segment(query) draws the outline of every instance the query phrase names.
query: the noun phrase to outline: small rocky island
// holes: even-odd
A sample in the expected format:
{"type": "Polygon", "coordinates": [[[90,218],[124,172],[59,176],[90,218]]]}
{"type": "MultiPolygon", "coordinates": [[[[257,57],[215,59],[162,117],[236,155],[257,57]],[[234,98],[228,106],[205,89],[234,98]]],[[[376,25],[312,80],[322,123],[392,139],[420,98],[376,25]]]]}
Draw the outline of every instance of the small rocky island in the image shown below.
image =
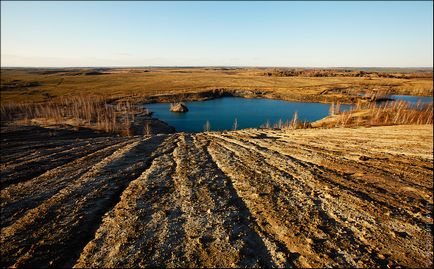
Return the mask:
{"type": "Polygon", "coordinates": [[[184,103],[172,103],[170,106],[170,111],[172,112],[176,112],[183,113],[188,112],[188,109],[184,103]]]}

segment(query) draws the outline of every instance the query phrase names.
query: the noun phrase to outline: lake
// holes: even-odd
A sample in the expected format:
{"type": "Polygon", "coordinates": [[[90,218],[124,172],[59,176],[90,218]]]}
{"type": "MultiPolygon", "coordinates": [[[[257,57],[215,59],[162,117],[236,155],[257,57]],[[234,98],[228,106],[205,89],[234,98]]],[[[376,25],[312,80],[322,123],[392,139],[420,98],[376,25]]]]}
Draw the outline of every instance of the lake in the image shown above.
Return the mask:
{"type": "MultiPolygon", "coordinates": [[[[176,128],[177,131],[192,132],[200,132],[204,130],[204,125],[208,120],[211,126],[211,130],[231,130],[235,119],[237,119],[238,125],[238,129],[251,128],[256,128],[269,121],[271,125],[277,122],[281,119],[285,121],[292,119],[294,112],[298,113],[299,120],[312,122],[323,118],[329,115],[330,104],[294,102],[259,98],[253,99],[249,99],[237,97],[225,97],[205,101],[185,102],[189,110],[187,113],[175,113],[169,111],[170,103],[163,103],[147,104],[144,106],[154,113],[153,116],[163,121],[176,128]]],[[[423,103],[433,103],[433,97],[397,95],[390,96],[395,100],[403,100],[415,104],[419,101],[423,103]]],[[[341,105],[341,111],[348,110],[352,105],[341,105]]]]}
{"type": "MultiPolygon", "coordinates": [[[[297,112],[300,121],[315,121],[328,116],[329,112],[330,104],[313,103],[291,102],[279,100],[265,99],[258,98],[254,99],[250,99],[235,97],[225,97],[204,101],[184,102],[190,111],[183,113],[169,112],[170,103],[163,103],[147,104],[144,106],[154,113],[153,116],[163,121],[176,128],[177,131],[192,132],[200,132],[204,130],[204,125],[207,120],[210,122],[211,130],[228,130],[232,129],[233,123],[237,119],[239,129],[260,127],[263,124],[268,121],[272,124],[278,122],[280,118],[284,121],[292,119],[294,112],[297,112]]],[[[347,110],[352,106],[348,105],[341,105],[341,111],[347,110]]]]}
{"type": "Polygon", "coordinates": [[[419,96],[401,95],[391,95],[390,98],[396,100],[402,100],[408,102],[412,104],[416,104],[418,102],[425,104],[432,103],[433,101],[433,97],[431,96],[419,96]]]}

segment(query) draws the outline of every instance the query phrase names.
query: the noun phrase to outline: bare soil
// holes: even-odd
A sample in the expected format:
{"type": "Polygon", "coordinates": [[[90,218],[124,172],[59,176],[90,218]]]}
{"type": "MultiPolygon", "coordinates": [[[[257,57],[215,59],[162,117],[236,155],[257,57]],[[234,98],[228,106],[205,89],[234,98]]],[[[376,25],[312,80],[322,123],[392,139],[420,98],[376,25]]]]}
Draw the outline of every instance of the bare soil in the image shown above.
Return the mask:
{"type": "Polygon", "coordinates": [[[344,129],[311,129],[287,131],[252,129],[230,132],[160,134],[152,136],[116,137],[93,133],[58,132],[43,128],[2,129],[1,146],[1,267],[53,267],[57,266],[94,267],[142,267],[146,266],[187,267],[373,267],[384,266],[431,267],[433,263],[432,211],[433,207],[433,125],[418,125],[344,129]]]}

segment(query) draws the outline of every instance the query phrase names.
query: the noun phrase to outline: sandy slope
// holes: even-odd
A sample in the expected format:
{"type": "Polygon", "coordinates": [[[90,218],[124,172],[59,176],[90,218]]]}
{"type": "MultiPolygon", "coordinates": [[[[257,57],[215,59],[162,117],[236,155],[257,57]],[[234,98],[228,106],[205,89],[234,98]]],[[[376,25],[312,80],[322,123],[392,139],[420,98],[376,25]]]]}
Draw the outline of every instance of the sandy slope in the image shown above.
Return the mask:
{"type": "Polygon", "coordinates": [[[355,267],[392,266],[430,267],[433,263],[432,231],[433,181],[433,130],[430,126],[402,126],[348,129],[312,129],[287,132],[255,129],[222,133],[180,134],[127,138],[87,137],[44,140],[43,133],[28,142],[3,134],[1,165],[1,266],[62,266],[91,267],[183,266],[255,267],[260,266],[286,267],[327,266],[355,267]]]}

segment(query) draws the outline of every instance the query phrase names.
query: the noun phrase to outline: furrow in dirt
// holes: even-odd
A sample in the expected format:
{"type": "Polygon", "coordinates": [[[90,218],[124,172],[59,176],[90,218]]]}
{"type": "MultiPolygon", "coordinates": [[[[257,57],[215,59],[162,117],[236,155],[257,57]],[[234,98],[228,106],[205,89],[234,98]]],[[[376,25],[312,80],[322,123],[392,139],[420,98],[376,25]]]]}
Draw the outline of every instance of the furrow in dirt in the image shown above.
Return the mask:
{"type": "Polygon", "coordinates": [[[355,144],[358,148],[368,152],[381,155],[385,153],[397,155],[398,154],[403,157],[420,158],[427,160],[432,161],[433,144],[423,143],[432,139],[432,133],[429,126],[417,125],[404,126],[393,126],[370,128],[343,128],[300,130],[286,132],[274,131],[269,132],[264,130],[260,131],[261,133],[289,139],[291,141],[295,137],[307,140],[310,144],[319,143],[323,140],[327,142],[327,146],[332,148],[341,145],[347,146],[350,153],[355,144]]]}
{"type": "MultiPolygon", "coordinates": [[[[397,160],[402,159],[401,155],[389,155],[387,159],[381,159],[355,160],[348,157],[348,153],[342,152],[332,155],[328,155],[326,148],[328,144],[326,140],[323,141],[325,148],[310,148],[307,146],[298,147],[295,137],[291,143],[281,143],[277,142],[271,143],[265,140],[261,141],[255,141],[255,143],[265,148],[276,150],[294,156],[312,164],[323,171],[339,174],[337,177],[345,180],[344,185],[351,186],[355,190],[364,192],[364,195],[373,195],[384,204],[389,204],[399,209],[404,204],[419,219],[429,212],[427,205],[432,206],[432,179],[433,173],[431,170],[421,168],[427,164],[414,161],[415,168],[410,167],[406,164],[400,164],[397,160]],[[390,200],[390,196],[395,198],[390,200]],[[289,144],[294,146],[285,146],[289,144]]],[[[412,216],[404,214],[403,218],[407,219],[412,216]]],[[[341,143],[345,145],[346,141],[341,143]]]]}
{"type": "Polygon", "coordinates": [[[93,236],[95,231],[99,225],[102,215],[109,210],[117,201],[120,194],[130,182],[145,170],[149,165],[147,161],[150,154],[163,140],[165,136],[156,136],[150,139],[133,142],[118,150],[97,164],[98,168],[85,175],[36,207],[27,211],[22,217],[9,226],[2,229],[2,237],[3,253],[6,259],[2,259],[2,266],[69,266],[76,259],[84,246],[93,236]]]}
{"type": "Polygon", "coordinates": [[[176,173],[174,177],[176,189],[178,190],[183,202],[181,207],[186,217],[184,228],[187,237],[184,243],[188,264],[195,267],[212,266],[222,267],[237,266],[269,266],[273,264],[269,254],[261,239],[247,222],[250,218],[250,213],[242,203],[231,185],[230,181],[213,162],[206,150],[208,140],[203,136],[196,140],[197,136],[183,135],[174,152],[177,164],[176,173]]]}
{"type": "MultiPolygon", "coordinates": [[[[431,189],[432,189],[432,182],[428,183],[432,177],[432,172],[428,174],[414,171],[408,178],[404,179],[401,172],[404,166],[396,167],[395,170],[386,170],[371,166],[365,161],[357,161],[345,158],[345,153],[335,154],[327,154],[327,148],[317,149],[306,146],[300,146],[299,142],[291,141],[294,143],[270,142],[265,139],[248,141],[244,138],[232,138],[237,143],[242,143],[242,141],[250,147],[254,145],[263,152],[279,152],[286,155],[287,159],[295,156],[307,164],[310,170],[317,170],[322,174],[330,174],[326,180],[336,178],[341,186],[351,187],[355,192],[356,195],[360,195],[374,199],[381,204],[389,204],[391,194],[397,203],[393,204],[392,210],[401,207],[403,202],[412,208],[415,213],[425,214],[428,212],[421,212],[422,209],[427,210],[427,201],[432,201],[431,189]],[[425,182],[431,186],[430,188],[423,187],[414,182],[425,182]],[[360,185],[364,186],[363,191],[360,191],[360,185]]],[[[404,213],[403,218],[407,219],[412,216],[404,213]]],[[[383,167],[387,165],[383,159],[383,167]]],[[[418,220],[423,216],[416,217],[418,220]]],[[[422,220],[422,225],[425,225],[422,220]]]]}
{"type": "MultiPolygon", "coordinates": [[[[302,150],[297,146],[285,146],[288,144],[263,142],[267,139],[255,140],[251,143],[244,138],[233,138],[231,142],[246,146],[253,149],[257,148],[261,154],[268,152],[272,154],[276,154],[284,153],[286,159],[302,161],[304,167],[311,171],[316,171],[316,173],[323,181],[339,187],[338,189],[346,190],[351,192],[356,196],[374,203],[379,212],[389,212],[400,217],[404,221],[410,221],[418,225],[423,229],[427,226],[431,226],[429,216],[432,205],[432,195],[430,191],[417,185],[407,182],[412,181],[421,181],[428,182],[432,177],[432,172],[429,176],[415,172],[410,179],[402,180],[395,175],[401,170],[386,171],[368,165],[364,162],[357,162],[353,160],[342,158],[343,153],[334,156],[323,153],[328,151],[324,149],[316,151],[312,149],[307,150],[304,146],[302,150]],[[293,159],[295,155],[299,160],[293,159]],[[390,195],[395,199],[390,199],[390,195]]],[[[285,164],[285,159],[280,162],[285,164]]],[[[293,145],[296,143],[287,143],[293,145]]],[[[327,144],[326,140],[323,144],[327,144]]]]}
{"type": "Polygon", "coordinates": [[[41,140],[23,142],[19,145],[14,146],[7,143],[2,143],[2,155],[0,159],[0,163],[2,164],[2,167],[7,167],[9,163],[13,164],[33,158],[38,154],[40,156],[48,153],[47,149],[51,151],[56,148],[60,149],[66,145],[71,145],[82,144],[91,141],[95,143],[100,143],[104,142],[113,143],[116,141],[126,140],[126,137],[97,137],[99,138],[77,139],[57,140],[51,141],[41,140]]]}
{"type": "Polygon", "coordinates": [[[323,138],[319,139],[315,141],[309,140],[308,144],[299,142],[304,139],[296,136],[289,141],[263,141],[268,142],[275,147],[283,146],[293,148],[298,148],[304,157],[315,155],[320,155],[325,159],[332,159],[338,161],[341,159],[346,162],[350,162],[358,166],[362,165],[376,170],[380,173],[389,173],[388,178],[391,177],[395,180],[401,181],[406,180],[407,184],[421,186],[430,191],[432,187],[432,183],[425,179],[433,173],[432,164],[432,160],[423,159],[384,152],[375,152],[363,147],[358,147],[362,142],[353,139],[349,141],[346,139],[340,142],[338,148],[333,148],[332,143],[323,138]],[[336,158],[337,155],[341,158],[336,158]]]}
{"type": "Polygon", "coordinates": [[[61,166],[50,170],[39,176],[25,182],[12,185],[2,190],[0,194],[0,198],[2,210],[1,227],[7,226],[22,216],[28,210],[37,206],[45,200],[51,197],[81,177],[86,173],[91,174],[93,170],[98,169],[98,164],[117,150],[131,142],[121,142],[117,143],[113,141],[114,144],[98,150],[86,156],[80,158],[61,166]]]}
{"type": "MultiPolygon", "coordinates": [[[[259,232],[268,249],[272,254],[273,260],[279,267],[298,266],[308,266],[314,264],[318,264],[318,259],[309,260],[308,252],[303,243],[294,235],[298,232],[289,229],[285,215],[292,211],[298,212],[301,219],[308,212],[303,208],[312,207],[313,204],[307,200],[300,200],[294,195],[295,193],[286,185],[282,185],[273,180],[276,176],[274,172],[267,171],[263,166],[260,170],[256,169],[263,164],[249,162],[246,164],[240,158],[238,154],[213,140],[209,147],[209,152],[221,170],[230,177],[238,194],[244,202],[254,218],[259,228],[259,232]],[[291,196],[291,200],[287,199],[291,196]]],[[[254,158],[254,155],[246,158],[254,158]]]]}
{"type": "Polygon", "coordinates": [[[95,238],[85,246],[74,267],[110,267],[157,266],[159,261],[154,258],[164,254],[165,258],[170,258],[171,253],[176,253],[177,246],[182,243],[185,236],[182,230],[182,226],[185,220],[178,205],[174,199],[174,185],[172,177],[176,166],[173,155],[176,144],[177,137],[173,136],[164,142],[152,155],[153,160],[149,168],[136,179],[132,181],[122,194],[119,203],[105,215],[99,228],[96,232],[95,238]],[[167,245],[162,245],[162,240],[168,240],[167,245]]]}
{"type": "Polygon", "coordinates": [[[6,187],[10,185],[25,181],[40,175],[49,170],[87,155],[96,150],[106,147],[110,143],[110,139],[106,141],[92,143],[91,141],[87,141],[77,144],[73,142],[72,143],[57,147],[51,153],[51,149],[42,150],[35,156],[29,154],[29,159],[17,163],[4,166],[0,173],[2,187],[6,187]]]}
{"type": "Polygon", "coordinates": [[[222,267],[235,266],[269,266],[273,265],[264,245],[260,238],[252,229],[249,222],[251,216],[235,192],[230,182],[215,165],[206,151],[207,138],[202,137],[197,141],[193,136],[180,134],[177,145],[172,154],[156,158],[150,168],[139,179],[132,182],[122,197],[121,201],[105,220],[96,238],[86,247],[77,265],[79,267],[95,264],[105,267],[130,267],[134,265],[147,266],[166,266],[170,267],[183,266],[218,266],[222,267]],[[121,231],[127,231],[128,241],[118,243],[115,251],[110,251],[111,245],[104,243],[112,240],[121,231]],[[122,225],[114,226],[121,221],[118,216],[134,216],[138,219],[122,221],[122,225]]]}
{"type": "Polygon", "coordinates": [[[41,130],[29,144],[25,143],[26,129],[20,130],[20,137],[7,140],[8,159],[1,162],[10,179],[22,175],[22,180],[2,187],[0,191],[2,267],[294,267],[432,267],[433,255],[433,193],[432,126],[396,126],[352,129],[339,129],[270,130],[254,129],[227,132],[183,133],[147,137],[77,138],[77,133],[50,137],[44,148],[42,139],[49,131],[41,130]],[[29,164],[44,166],[35,175],[29,174],[33,168],[29,164]],[[50,158],[57,158],[59,163],[50,164],[50,158]]]}
{"type": "Polygon", "coordinates": [[[76,140],[71,140],[63,141],[63,143],[59,143],[48,145],[50,144],[37,148],[37,150],[32,146],[33,142],[29,141],[30,147],[27,149],[15,148],[14,147],[14,151],[18,152],[25,151],[28,153],[25,156],[15,159],[11,162],[2,164],[2,168],[4,167],[13,169],[17,166],[24,165],[30,161],[38,160],[40,158],[53,156],[57,153],[59,153],[73,149],[89,146],[89,142],[91,141],[96,144],[101,143],[107,142],[107,139],[103,140],[101,139],[91,140],[87,139],[89,140],[84,140],[80,141],[76,140]],[[30,153],[28,149],[29,149],[31,149],[30,153]]]}
{"type": "MultiPolygon", "coordinates": [[[[338,129],[316,130],[299,130],[283,132],[259,130],[257,132],[256,137],[252,137],[248,132],[240,132],[241,136],[260,138],[254,140],[263,140],[272,144],[279,142],[289,147],[293,146],[305,148],[313,148],[319,152],[325,151],[333,156],[344,154],[348,158],[368,157],[367,159],[375,159],[386,164],[392,163],[384,161],[399,155],[399,159],[394,159],[393,164],[397,163],[408,166],[418,168],[424,168],[432,171],[432,155],[433,147],[423,142],[431,140],[432,136],[425,129],[417,136],[410,132],[408,139],[403,139],[401,131],[399,135],[390,134],[389,130],[394,128],[390,126],[384,134],[377,131],[382,127],[373,129],[378,130],[373,132],[366,128],[356,129],[338,129]],[[399,150],[399,152],[389,150],[392,147],[399,150]],[[415,151],[416,154],[408,154],[415,151]],[[421,157],[426,155],[426,158],[421,157]]],[[[417,125],[415,131],[418,131],[417,125]]]]}
{"type": "MultiPolygon", "coordinates": [[[[339,238],[340,244],[348,244],[347,250],[350,249],[353,254],[359,253],[359,255],[373,253],[377,251],[369,245],[378,245],[378,242],[372,242],[370,244],[360,236],[356,236],[349,225],[346,218],[341,218],[337,219],[328,217],[329,213],[321,209],[319,205],[327,206],[340,212],[351,213],[351,209],[346,208],[336,203],[336,196],[316,190],[326,187],[329,188],[329,186],[324,186],[324,176],[321,174],[321,183],[313,187],[314,191],[310,194],[314,194],[312,198],[316,206],[316,209],[321,221],[326,224],[319,226],[324,228],[329,236],[332,235],[332,238],[339,238]],[[327,202],[324,201],[324,197],[328,197],[327,202]],[[331,233],[335,229],[335,234],[331,233]]],[[[246,145],[245,141],[241,142],[235,139],[232,145],[223,143],[233,151],[235,155],[239,154],[239,159],[246,159],[246,156],[255,156],[253,161],[246,160],[246,166],[255,167],[256,171],[261,169],[256,168],[258,164],[255,165],[255,161],[259,159],[264,159],[265,163],[261,164],[263,169],[267,163],[275,167],[269,170],[271,174],[281,167],[286,168],[288,161],[275,154],[267,157],[263,154],[264,148],[260,147],[260,150],[248,151],[253,149],[252,145],[246,145]],[[240,142],[244,146],[246,151],[239,147],[240,142]],[[263,156],[258,156],[259,152],[263,156]]],[[[356,261],[365,265],[372,264],[379,264],[374,254],[370,259],[358,260],[352,260],[348,258],[350,253],[340,253],[343,255],[338,255],[335,250],[340,248],[338,243],[332,244],[333,240],[328,241],[330,252],[325,249],[321,249],[321,253],[327,253],[335,261],[340,264],[347,264],[353,266],[359,265],[356,261]]],[[[424,238],[429,234],[429,229],[422,230],[417,227],[410,227],[408,230],[419,237],[424,238]]],[[[350,196],[349,202],[357,205],[368,206],[375,212],[379,210],[375,207],[373,208],[362,199],[356,199],[350,196]]],[[[415,260],[400,257],[400,255],[393,255],[396,260],[390,259],[387,262],[394,263],[416,262],[415,260]]],[[[426,254],[429,251],[423,241],[421,244],[417,244],[413,247],[418,251],[422,251],[426,254]]],[[[366,215],[362,217],[369,223],[375,224],[373,217],[377,217],[379,213],[374,213],[374,216],[366,215]]],[[[387,244],[397,243],[403,250],[408,242],[401,242],[397,239],[387,244]]],[[[374,232],[381,233],[381,229],[374,232]]],[[[316,181],[311,179],[311,184],[316,181]]],[[[318,176],[314,174],[313,179],[318,176]]],[[[338,198],[344,200],[343,196],[338,198]]],[[[386,226],[391,224],[386,222],[386,226]]],[[[398,233],[399,229],[395,227],[398,233]]],[[[418,260],[417,262],[422,262],[422,260],[418,260]]],[[[316,212],[311,213],[313,216],[316,212]]],[[[404,219],[401,223],[405,221],[404,219]]]]}

